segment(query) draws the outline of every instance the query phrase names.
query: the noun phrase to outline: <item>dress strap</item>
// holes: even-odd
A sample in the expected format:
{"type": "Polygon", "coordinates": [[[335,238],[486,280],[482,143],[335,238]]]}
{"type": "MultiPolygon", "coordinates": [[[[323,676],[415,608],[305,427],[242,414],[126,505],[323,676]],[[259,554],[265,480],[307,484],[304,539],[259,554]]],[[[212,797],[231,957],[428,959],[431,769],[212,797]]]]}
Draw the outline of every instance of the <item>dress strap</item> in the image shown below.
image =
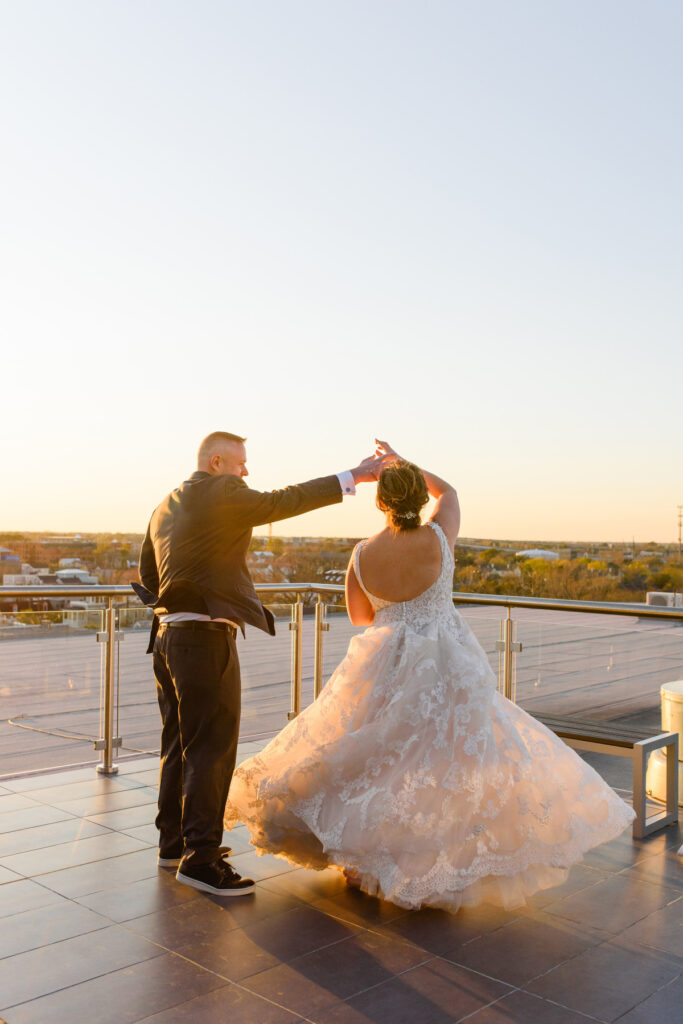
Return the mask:
{"type": "Polygon", "coordinates": [[[373,596],[369,593],[364,584],[361,576],[359,558],[360,560],[360,551],[365,541],[360,541],[354,549],[353,556],[353,565],[355,574],[358,582],[362,590],[371,602],[373,601],[373,596]]]}
{"type": "Polygon", "coordinates": [[[443,529],[437,521],[433,520],[429,520],[427,525],[429,525],[434,531],[439,539],[440,544],[443,549],[446,545],[446,541],[445,534],[443,529]]]}
{"type": "Polygon", "coordinates": [[[431,527],[438,537],[442,553],[442,571],[453,557],[453,552],[449,544],[444,531],[438,522],[433,520],[429,520],[427,525],[431,527]]]}

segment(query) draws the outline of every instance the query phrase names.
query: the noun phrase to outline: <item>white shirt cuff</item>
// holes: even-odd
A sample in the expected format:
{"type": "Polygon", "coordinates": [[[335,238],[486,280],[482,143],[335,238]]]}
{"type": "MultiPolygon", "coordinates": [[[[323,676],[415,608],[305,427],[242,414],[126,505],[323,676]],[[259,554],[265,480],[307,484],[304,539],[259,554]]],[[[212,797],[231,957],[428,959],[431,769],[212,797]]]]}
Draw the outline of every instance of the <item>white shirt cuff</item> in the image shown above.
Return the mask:
{"type": "Polygon", "coordinates": [[[356,490],[354,478],[351,471],[347,470],[340,473],[336,474],[338,479],[344,496],[356,495],[356,490]]]}

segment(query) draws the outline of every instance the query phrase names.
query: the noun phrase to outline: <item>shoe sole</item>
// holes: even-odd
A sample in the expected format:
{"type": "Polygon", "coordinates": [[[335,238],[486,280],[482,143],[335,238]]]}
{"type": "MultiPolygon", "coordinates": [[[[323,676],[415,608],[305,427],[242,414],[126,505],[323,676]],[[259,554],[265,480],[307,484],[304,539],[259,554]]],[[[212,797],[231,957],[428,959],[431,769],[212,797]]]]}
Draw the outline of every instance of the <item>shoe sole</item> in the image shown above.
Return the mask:
{"type": "MultiPolygon", "coordinates": [[[[173,858],[163,858],[158,855],[157,863],[159,867],[169,868],[173,867],[178,868],[183,857],[173,858]]],[[[221,857],[228,857],[232,852],[232,848],[221,848],[221,857]]]]}
{"type": "Polygon", "coordinates": [[[214,887],[206,883],[178,873],[176,876],[176,880],[181,883],[201,891],[207,892],[222,897],[233,897],[240,896],[252,893],[255,889],[255,883],[238,889],[226,889],[214,887]]]}

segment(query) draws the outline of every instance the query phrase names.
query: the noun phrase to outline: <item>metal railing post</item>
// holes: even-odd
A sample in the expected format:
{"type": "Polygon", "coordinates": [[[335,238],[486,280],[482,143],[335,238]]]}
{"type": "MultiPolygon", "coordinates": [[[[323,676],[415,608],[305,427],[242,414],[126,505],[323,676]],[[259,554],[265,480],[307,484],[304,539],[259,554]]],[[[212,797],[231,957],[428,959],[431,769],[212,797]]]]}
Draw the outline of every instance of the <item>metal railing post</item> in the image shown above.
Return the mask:
{"type": "Polygon", "coordinates": [[[290,672],[291,688],[291,709],[287,716],[289,721],[298,716],[301,710],[302,655],[303,631],[303,602],[297,593],[297,600],[292,606],[289,628],[292,632],[291,647],[291,668],[290,672]]]}
{"type": "Polygon", "coordinates": [[[501,639],[496,643],[496,648],[499,652],[499,689],[509,701],[515,701],[516,695],[516,676],[514,660],[514,655],[522,651],[522,643],[514,641],[514,622],[511,616],[511,607],[508,605],[506,619],[501,621],[501,639]]]}
{"type": "Polygon", "coordinates": [[[326,607],[319,594],[317,600],[315,607],[314,663],[314,700],[318,697],[323,687],[323,633],[329,630],[329,623],[325,622],[326,607]]]}
{"type": "Polygon", "coordinates": [[[116,680],[116,632],[115,611],[113,605],[113,599],[111,595],[107,600],[107,607],[105,615],[105,627],[103,641],[106,645],[105,662],[102,761],[97,767],[97,771],[102,774],[111,775],[118,773],[118,766],[113,761],[114,743],[114,696],[116,680]]]}

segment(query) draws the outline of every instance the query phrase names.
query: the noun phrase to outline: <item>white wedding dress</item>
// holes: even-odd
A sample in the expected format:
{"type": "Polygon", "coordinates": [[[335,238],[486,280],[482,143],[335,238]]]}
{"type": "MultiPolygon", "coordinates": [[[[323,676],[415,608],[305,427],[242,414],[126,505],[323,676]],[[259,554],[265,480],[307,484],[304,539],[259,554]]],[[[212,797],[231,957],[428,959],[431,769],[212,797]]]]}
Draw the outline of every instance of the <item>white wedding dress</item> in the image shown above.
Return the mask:
{"type": "Polygon", "coordinates": [[[226,810],[225,827],[244,821],[257,852],[277,854],[298,865],[319,869],[334,865],[358,871],[362,889],[410,909],[427,905],[453,910],[485,901],[516,908],[537,890],[559,884],[587,850],[617,836],[633,821],[634,813],[587,764],[550,731],[500,694],[483,649],[451,602],[453,554],[439,525],[431,522],[442,548],[442,569],[436,582],[414,600],[395,603],[378,599],[363,587],[359,565],[360,543],[354,551],[356,577],[375,609],[374,625],[352,639],[346,655],[316,701],[291,722],[256,756],[242,763],[234,774],[226,810]]]}

